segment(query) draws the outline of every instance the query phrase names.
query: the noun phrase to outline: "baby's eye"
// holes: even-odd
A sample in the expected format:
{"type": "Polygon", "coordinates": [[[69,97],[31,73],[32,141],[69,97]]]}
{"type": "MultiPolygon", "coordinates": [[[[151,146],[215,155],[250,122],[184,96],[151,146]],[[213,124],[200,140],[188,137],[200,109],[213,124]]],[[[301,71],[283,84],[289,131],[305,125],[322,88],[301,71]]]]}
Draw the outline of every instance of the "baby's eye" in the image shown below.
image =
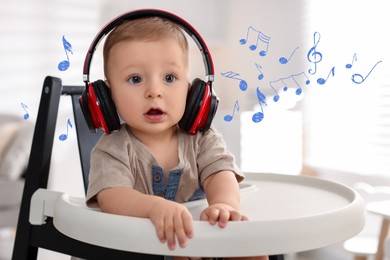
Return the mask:
{"type": "Polygon", "coordinates": [[[141,82],[142,82],[142,78],[140,76],[136,75],[132,76],[128,79],[129,82],[133,84],[137,84],[141,82]]]}
{"type": "Polygon", "coordinates": [[[165,76],[165,81],[169,83],[170,83],[174,82],[176,78],[173,74],[170,74],[165,76]]]}

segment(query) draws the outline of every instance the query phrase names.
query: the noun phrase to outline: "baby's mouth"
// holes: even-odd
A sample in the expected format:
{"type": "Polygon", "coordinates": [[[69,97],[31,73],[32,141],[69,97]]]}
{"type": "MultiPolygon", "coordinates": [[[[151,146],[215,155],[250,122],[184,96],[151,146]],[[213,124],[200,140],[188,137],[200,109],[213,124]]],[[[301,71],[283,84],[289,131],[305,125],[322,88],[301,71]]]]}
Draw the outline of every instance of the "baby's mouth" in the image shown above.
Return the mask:
{"type": "Polygon", "coordinates": [[[145,116],[149,122],[156,123],[163,121],[165,117],[165,112],[158,108],[151,108],[146,112],[145,116]]]}
{"type": "Polygon", "coordinates": [[[159,109],[153,108],[147,111],[149,112],[145,113],[149,116],[156,116],[164,114],[164,112],[159,109]]]}

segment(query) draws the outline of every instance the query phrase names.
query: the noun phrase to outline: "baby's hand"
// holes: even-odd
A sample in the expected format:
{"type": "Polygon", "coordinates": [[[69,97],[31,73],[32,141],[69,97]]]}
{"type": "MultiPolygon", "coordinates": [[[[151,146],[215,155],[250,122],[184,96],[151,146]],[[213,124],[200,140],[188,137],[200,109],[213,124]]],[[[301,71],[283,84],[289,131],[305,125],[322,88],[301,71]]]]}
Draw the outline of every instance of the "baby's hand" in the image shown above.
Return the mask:
{"type": "Polygon", "coordinates": [[[217,221],[219,225],[222,229],[226,226],[228,221],[241,221],[248,220],[247,216],[241,215],[239,211],[228,205],[223,203],[217,203],[208,207],[201,213],[200,220],[205,221],[209,221],[209,223],[213,225],[217,223],[217,221]]]}
{"type": "Polygon", "coordinates": [[[178,203],[168,200],[162,199],[155,202],[149,213],[149,217],[154,225],[156,229],[157,235],[160,241],[164,243],[167,242],[168,248],[171,250],[175,249],[176,245],[176,236],[179,243],[180,247],[185,247],[186,245],[187,238],[192,238],[193,234],[192,216],[186,207],[178,203]]]}

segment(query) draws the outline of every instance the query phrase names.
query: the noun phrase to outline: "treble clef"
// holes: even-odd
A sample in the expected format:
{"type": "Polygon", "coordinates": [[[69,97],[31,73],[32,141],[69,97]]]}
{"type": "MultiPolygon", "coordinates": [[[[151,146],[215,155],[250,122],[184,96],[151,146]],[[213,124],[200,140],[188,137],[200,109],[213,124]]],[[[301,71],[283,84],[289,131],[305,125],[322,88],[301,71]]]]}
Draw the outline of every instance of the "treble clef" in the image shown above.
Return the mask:
{"type": "Polygon", "coordinates": [[[316,73],[317,67],[317,63],[321,62],[322,58],[322,53],[321,53],[315,50],[320,40],[321,35],[317,32],[315,32],[313,36],[314,41],[314,45],[309,51],[307,55],[307,58],[309,62],[314,63],[314,71],[313,69],[309,69],[308,72],[313,75],[316,73]],[[318,40],[316,40],[316,36],[318,35],[318,40]]]}

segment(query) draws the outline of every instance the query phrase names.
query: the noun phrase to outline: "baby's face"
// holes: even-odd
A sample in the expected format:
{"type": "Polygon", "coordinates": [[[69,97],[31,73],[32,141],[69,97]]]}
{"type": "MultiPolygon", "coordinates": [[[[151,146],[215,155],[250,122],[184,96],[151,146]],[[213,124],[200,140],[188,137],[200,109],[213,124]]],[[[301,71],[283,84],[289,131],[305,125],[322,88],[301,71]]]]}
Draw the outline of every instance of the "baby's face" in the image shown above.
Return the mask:
{"type": "Polygon", "coordinates": [[[175,40],[171,39],[164,39],[164,40],[149,42],[141,41],[123,41],[114,45],[110,51],[107,63],[108,67],[107,72],[107,84],[111,90],[112,97],[119,113],[132,130],[134,134],[141,133],[159,133],[167,130],[178,123],[184,113],[189,81],[188,78],[188,66],[187,55],[175,40]]]}

